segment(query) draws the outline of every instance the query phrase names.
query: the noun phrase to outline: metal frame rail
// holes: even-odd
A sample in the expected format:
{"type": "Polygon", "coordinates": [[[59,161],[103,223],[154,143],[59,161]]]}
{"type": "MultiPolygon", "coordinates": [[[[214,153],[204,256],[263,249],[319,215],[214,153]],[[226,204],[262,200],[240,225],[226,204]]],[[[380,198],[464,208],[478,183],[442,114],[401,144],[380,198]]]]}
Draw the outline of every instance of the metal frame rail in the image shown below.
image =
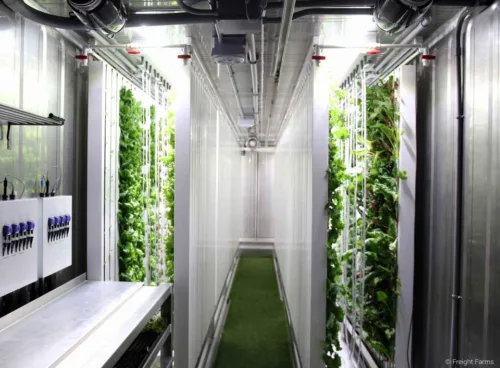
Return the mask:
{"type": "MultiPolygon", "coordinates": [[[[63,126],[65,121],[64,119],[51,114],[46,118],[29,112],[0,103],[0,125],[5,124],[8,126],[6,135],[7,145],[7,149],[11,149],[10,131],[12,126],[63,126]]],[[[3,128],[0,126],[0,140],[3,139],[3,128]]]]}

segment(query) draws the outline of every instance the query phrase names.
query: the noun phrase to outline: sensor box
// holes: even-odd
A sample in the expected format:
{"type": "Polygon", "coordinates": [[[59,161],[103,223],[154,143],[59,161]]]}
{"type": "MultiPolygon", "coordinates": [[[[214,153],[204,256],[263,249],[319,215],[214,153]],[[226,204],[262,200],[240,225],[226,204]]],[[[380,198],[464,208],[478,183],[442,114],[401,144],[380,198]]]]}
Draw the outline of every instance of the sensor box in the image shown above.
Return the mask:
{"type": "Polygon", "coordinates": [[[39,229],[39,238],[40,246],[38,268],[38,277],[43,278],[72,265],[72,196],[54,196],[56,197],[40,198],[39,215],[41,223],[39,229]]]}
{"type": "Polygon", "coordinates": [[[20,200],[0,201],[0,222],[2,243],[0,252],[0,297],[12,292],[37,281],[38,279],[38,257],[39,249],[38,236],[41,225],[38,220],[39,208],[38,210],[39,203],[37,199],[26,199],[20,200]]]}

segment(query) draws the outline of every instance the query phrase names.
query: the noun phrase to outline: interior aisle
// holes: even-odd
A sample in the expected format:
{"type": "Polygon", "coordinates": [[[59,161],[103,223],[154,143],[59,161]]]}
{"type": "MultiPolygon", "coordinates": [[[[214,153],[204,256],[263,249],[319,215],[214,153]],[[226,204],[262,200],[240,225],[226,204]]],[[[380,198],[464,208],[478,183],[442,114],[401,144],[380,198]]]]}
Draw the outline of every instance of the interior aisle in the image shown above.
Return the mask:
{"type": "Polygon", "coordinates": [[[293,367],[291,352],[291,347],[286,318],[285,305],[280,298],[274,265],[272,257],[242,257],[239,262],[230,296],[230,306],[215,365],[216,368],[260,367],[265,368],[288,368],[293,367]]]}

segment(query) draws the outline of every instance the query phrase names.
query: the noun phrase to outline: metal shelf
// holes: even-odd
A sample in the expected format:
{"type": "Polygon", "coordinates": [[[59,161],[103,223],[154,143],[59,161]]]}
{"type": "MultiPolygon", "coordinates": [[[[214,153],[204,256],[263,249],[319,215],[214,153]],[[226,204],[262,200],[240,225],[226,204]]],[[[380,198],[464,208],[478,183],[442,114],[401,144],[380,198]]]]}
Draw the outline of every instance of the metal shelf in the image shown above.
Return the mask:
{"type": "MultiPolygon", "coordinates": [[[[0,103],[0,125],[6,125],[8,126],[6,138],[7,142],[7,148],[11,150],[10,134],[11,126],[63,126],[66,120],[49,113],[49,117],[44,117],[16,108],[0,103]]],[[[3,140],[3,130],[1,136],[3,140]]]]}
{"type": "Polygon", "coordinates": [[[52,367],[85,368],[112,367],[128,348],[150,319],[171,295],[171,285],[161,285],[157,287],[147,287],[137,283],[113,282],[94,282],[86,281],[17,321],[12,321],[7,327],[0,331],[0,368],[17,367],[35,367],[46,368],[52,367]]]}

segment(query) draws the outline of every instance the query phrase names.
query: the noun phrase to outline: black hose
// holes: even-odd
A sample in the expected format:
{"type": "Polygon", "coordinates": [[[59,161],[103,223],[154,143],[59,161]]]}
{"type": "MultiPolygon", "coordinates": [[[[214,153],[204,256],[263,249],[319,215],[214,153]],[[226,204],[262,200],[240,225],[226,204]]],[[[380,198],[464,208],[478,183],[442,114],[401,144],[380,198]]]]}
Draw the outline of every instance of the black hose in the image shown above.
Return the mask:
{"type": "MultiPolygon", "coordinates": [[[[328,9],[324,8],[313,8],[295,12],[293,15],[293,21],[303,17],[310,15],[373,15],[373,8],[332,8],[328,9]]],[[[279,17],[263,17],[263,22],[267,24],[274,23],[280,23],[282,19],[279,17]]]]}
{"type": "Polygon", "coordinates": [[[456,175],[456,212],[454,242],[453,288],[452,293],[452,304],[450,334],[450,359],[457,359],[459,335],[460,308],[461,292],[462,245],[463,237],[462,231],[463,213],[463,195],[464,163],[463,165],[464,153],[464,101],[463,70],[462,59],[464,46],[462,44],[462,31],[464,23],[471,13],[465,11],[457,21],[456,34],[456,72],[457,94],[457,145],[456,150],[457,154],[456,159],[457,168],[456,175]]]}
{"type": "Polygon", "coordinates": [[[4,13],[11,21],[15,21],[15,12],[7,6],[5,5],[3,1],[0,1],[0,12],[4,13]]]}
{"type": "Polygon", "coordinates": [[[86,30],[88,29],[78,18],[74,17],[69,18],[65,17],[56,16],[48,13],[42,12],[28,5],[22,0],[4,0],[4,4],[17,13],[28,19],[38,23],[56,28],[74,30],[86,30]]]}
{"type": "Polygon", "coordinates": [[[129,18],[124,28],[130,28],[146,26],[178,25],[189,24],[212,23],[221,18],[214,16],[199,16],[186,13],[157,14],[156,14],[135,13],[129,14],[129,18]]]}
{"type": "Polygon", "coordinates": [[[193,15],[202,16],[215,16],[218,14],[217,11],[213,10],[207,10],[194,8],[185,4],[182,0],[177,0],[177,3],[179,7],[180,8],[185,12],[193,15]]]}

